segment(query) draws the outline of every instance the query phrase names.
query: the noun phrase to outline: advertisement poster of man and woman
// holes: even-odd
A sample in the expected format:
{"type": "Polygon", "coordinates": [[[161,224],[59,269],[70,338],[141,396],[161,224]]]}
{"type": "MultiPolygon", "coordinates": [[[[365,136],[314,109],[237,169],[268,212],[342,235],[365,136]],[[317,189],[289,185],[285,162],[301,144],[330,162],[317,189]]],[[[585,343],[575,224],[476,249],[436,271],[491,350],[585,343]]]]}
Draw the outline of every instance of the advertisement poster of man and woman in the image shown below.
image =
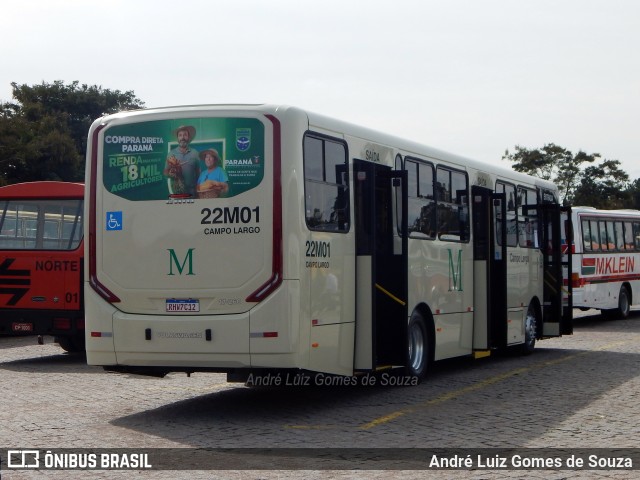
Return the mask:
{"type": "Polygon", "coordinates": [[[202,118],[196,119],[162,120],[111,126],[104,132],[103,155],[103,182],[107,191],[129,200],[165,200],[169,198],[214,198],[231,197],[252,189],[262,181],[264,174],[264,126],[259,120],[251,118],[202,118]]]}

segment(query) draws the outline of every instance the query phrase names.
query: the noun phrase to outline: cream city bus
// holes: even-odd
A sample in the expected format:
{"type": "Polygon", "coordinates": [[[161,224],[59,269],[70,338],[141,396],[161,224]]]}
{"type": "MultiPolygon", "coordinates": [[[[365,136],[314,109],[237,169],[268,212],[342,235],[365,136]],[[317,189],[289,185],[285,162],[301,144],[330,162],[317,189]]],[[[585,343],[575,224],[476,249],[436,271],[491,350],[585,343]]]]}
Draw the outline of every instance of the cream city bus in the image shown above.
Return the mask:
{"type": "Polygon", "coordinates": [[[431,361],[513,347],[531,353],[537,339],[571,333],[571,309],[563,304],[563,266],[557,189],[552,183],[450,154],[432,148],[288,106],[256,105],[164,107],[112,115],[96,120],[89,131],[86,181],[87,191],[86,334],[88,363],[110,370],[162,376],[168,372],[225,371],[230,380],[244,381],[251,375],[270,372],[315,372],[348,376],[400,367],[413,379],[423,377],[431,361]]]}
{"type": "Polygon", "coordinates": [[[590,207],[573,207],[571,215],[574,234],[572,247],[573,259],[572,277],[573,291],[573,306],[583,309],[599,309],[609,315],[625,318],[629,315],[631,306],[640,298],[640,210],[600,210],[590,207]]]}

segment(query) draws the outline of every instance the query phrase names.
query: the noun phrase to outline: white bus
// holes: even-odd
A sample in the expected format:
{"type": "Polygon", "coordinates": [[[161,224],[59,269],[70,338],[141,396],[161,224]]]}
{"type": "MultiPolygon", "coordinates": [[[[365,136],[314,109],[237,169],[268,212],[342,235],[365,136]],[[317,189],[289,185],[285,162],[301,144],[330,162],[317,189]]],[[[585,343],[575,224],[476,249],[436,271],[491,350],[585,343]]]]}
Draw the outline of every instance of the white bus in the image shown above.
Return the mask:
{"type": "Polygon", "coordinates": [[[572,247],[573,259],[572,275],[573,293],[573,306],[583,309],[599,309],[610,315],[625,318],[629,315],[631,305],[640,298],[640,210],[600,210],[590,207],[572,207],[571,214],[574,235],[572,247]]]}
{"type": "Polygon", "coordinates": [[[86,317],[88,363],[110,370],[162,376],[169,372],[226,371],[229,379],[240,381],[260,372],[317,372],[347,376],[402,366],[413,379],[422,377],[431,361],[515,346],[529,353],[538,339],[571,333],[571,309],[562,306],[563,273],[557,188],[552,183],[450,154],[432,148],[288,106],[236,105],[159,108],[112,115],[96,120],[90,129],[86,169],[87,209],[86,317]]]}

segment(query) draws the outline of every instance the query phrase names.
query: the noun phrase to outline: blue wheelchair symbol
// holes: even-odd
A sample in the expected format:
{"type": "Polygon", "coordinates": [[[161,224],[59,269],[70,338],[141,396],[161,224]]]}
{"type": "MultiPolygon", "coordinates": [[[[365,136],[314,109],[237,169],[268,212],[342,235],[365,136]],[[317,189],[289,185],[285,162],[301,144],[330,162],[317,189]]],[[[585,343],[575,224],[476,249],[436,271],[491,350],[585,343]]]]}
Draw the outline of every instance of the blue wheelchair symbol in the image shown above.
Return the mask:
{"type": "Polygon", "coordinates": [[[106,231],[118,230],[122,230],[122,211],[117,211],[113,212],[106,212],[106,231]]]}

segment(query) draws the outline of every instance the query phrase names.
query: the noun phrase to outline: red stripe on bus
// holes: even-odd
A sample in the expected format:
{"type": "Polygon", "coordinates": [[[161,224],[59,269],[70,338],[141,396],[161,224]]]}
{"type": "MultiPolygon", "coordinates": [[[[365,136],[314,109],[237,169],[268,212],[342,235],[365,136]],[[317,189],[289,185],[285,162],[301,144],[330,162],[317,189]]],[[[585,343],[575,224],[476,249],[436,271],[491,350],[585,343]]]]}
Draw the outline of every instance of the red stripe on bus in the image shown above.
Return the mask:
{"type": "Polygon", "coordinates": [[[98,280],[97,275],[96,257],[97,253],[96,240],[97,229],[96,225],[97,221],[96,214],[97,176],[98,152],[98,144],[99,132],[106,127],[106,123],[97,127],[93,133],[92,140],[91,163],[91,168],[89,208],[89,279],[91,287],[103,298],[110,303],[120,302],[120,299],[110,291],[98,280]]]}
{"type": "Polygon", "coordinates": [[[610,275],[606,276],[586,277],[582,277],[581,280],[583,280],[585,284],[596,283],[622,282],[625,281],[633,281],[640,280],[640,274],[632,274],[628,275],[610,275]]]}
{"type": "Polygon", "coordinates": [[[273,229],[272,252],[272,274],[270,278],[255,291],[246,298],[246,302],[259,302],[267,297],[281,285],[283,277],[282,212],[282,195],[281,172],[281,132],[280,123],[278,119],[272,115],[265,115],[273,124],[273,175],[274,179],[273,192],[273,229]]]}

